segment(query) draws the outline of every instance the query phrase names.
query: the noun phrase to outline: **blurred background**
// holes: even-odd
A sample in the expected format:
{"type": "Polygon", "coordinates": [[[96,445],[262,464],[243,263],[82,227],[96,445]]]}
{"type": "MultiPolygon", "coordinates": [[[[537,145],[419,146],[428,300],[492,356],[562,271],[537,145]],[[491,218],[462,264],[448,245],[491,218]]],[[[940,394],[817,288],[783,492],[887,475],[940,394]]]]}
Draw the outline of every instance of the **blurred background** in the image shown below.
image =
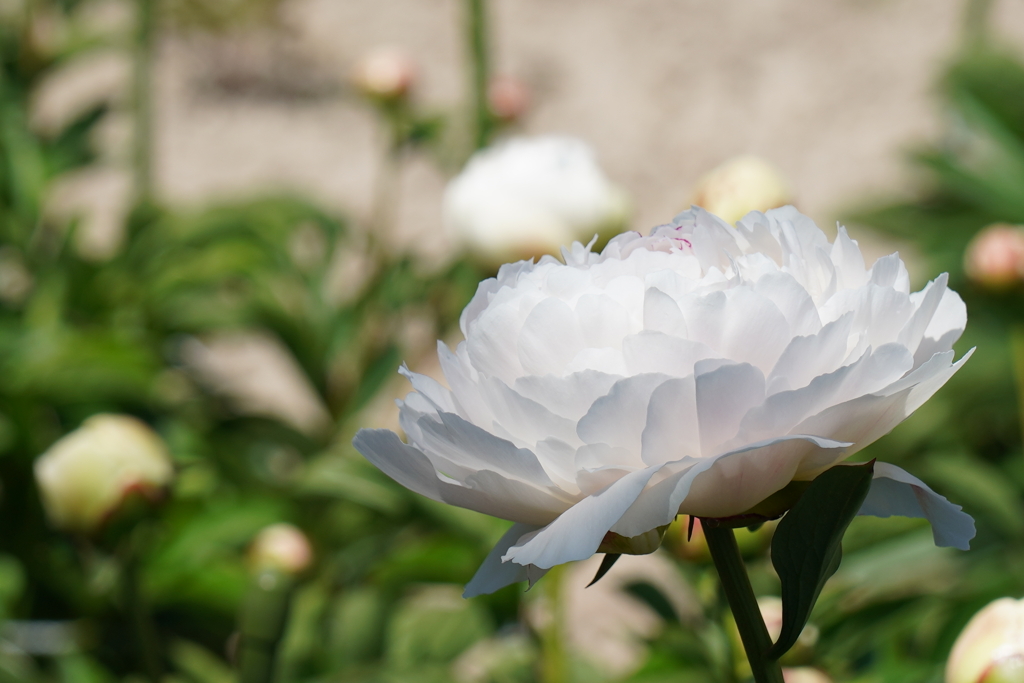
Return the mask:
{"type": "MultiPolygon", "coordinates": [[[[941,681],[952,645],[971,616],[995,598],[1024,596],[1024,116],[1024,4],[1011,1],[841,0],[832,3],[557,0],[0,0],[0,680],[29,683],[284,683],[344,681],[569,682],[580,681],[744,681],[749,675],[701,536],[673,527],[659,553],[622,559],[603,581],[584,592],[597,567],[590,561],[551,575],[529,592],[519,585],[467,602],[460,591],[508,524],[414,496],[371,467],[349,445],[359,426],[398,428],[394,399],[409,390],[398,365],[437,376],[435,340],[458,343],[458,316],[479,283],[503,262],[557,252],[558,245],[658,225],[694,202],[728,219],[792,202],[829,232],[840,219],[872,259],[899,248],[918,287],[944,270],[967,302],[971,323],[957,348],[980,350],[940,394],[868,453],[916,473],[978,519],[978,535],[969,554],[937,548],[919,521],[858,519],[846,537],[844,565],[827,587],[800,644],[785,660],[789,683],[941,681]]],[[[767,556],[771,524],[740,538],[767,619],[777,619],[779,586],[767,556]]]]}

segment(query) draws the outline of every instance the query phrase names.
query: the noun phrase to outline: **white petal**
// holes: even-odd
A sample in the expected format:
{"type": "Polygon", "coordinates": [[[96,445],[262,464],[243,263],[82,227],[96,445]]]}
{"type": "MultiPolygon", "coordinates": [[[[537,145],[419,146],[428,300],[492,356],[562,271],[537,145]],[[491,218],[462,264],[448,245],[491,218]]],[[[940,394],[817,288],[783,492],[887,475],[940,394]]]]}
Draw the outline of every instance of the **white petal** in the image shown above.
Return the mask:
{"type": "Polygon", "coordinates": [[[694,378],[690,377],[668,380],[656,388],[652,394],[648,405],[646,422],[642,436],[642,456],[644,464],[651,466],[679,460],[687,456],[696,457],[700,455],[700,432],[697,419],[696,386],[694,378]]]}
{"type": "Polygon", "coordinates": [[[595,401],[609,392],[614,383],[623,378],[590,369],[560,377],[551,375],[521,377],[516,380],[514,387],[518,393],[543,405],[559,416],[578,421],[590,408],[595,401]]]}
{"type": "MultiPolygon", "coordinates": [[[[422,418],[418,421],[423,441],[416,443],[429,455],[438,457],[470,472],[477,470],[491,470],[517,480],[541,486],[552,486],[551,482],[535,454],[524,448],[518,448],[512,443],[496,436],[468,422],[454,414],[442,412],[438,414],[442,422],[422,418]]],[[[453,476],[452,472],[443,473],[453,476]]],[[[432,456],[431,460],[438,464],[432,456]]]]}
{"type": "Polygon", "coordinates": [[[900,333],[898,342],[908,348],[912,353],[916,352],[932,320],[947,289],[948,274],[944,273],[927,285],[923,291],[911,294],[911,301],[917,308],[900,333]]]}
{"type": "Polygon", "coordinates": [[[698,459],[687,458],[664,466],[658,476],[610,530],[625,536],[634,536],[670,522],[679,514],[715,517],[733,516],[749,509],[789,483],[793,473],[803,461],[810,457],[826,458],[833,462],[841,459],[848,444],[804,435],[793,435],[749,445],[714,458],[698,459]]]}
{"type": "Polygon", "coordinates": [[[676,301],[669,295],[654,287],[650,287],[646,291],[644,300],[643,317],[644,330],[659,332],[685,339],[687,335],[686,323],[676,301]]]}
{"type": "Polygon", "coordinates": [[[523,581],[528,580],[528,567],[510,562],[503,562],[501,558],[511,546],[517,543],[521,537],[540,528],[536,526],[516,523],[501,538],[490,552],[471,580],[466,586],[463,594],[463,598],[471,598],[479,595],[490,594],[506,586],[523,581]]]}
{"type": "Polygon", "coordinates": [[[626,337],[623,341],[623,355],[627,370],[630,374],[659,373],[679,377],[692,375],[694,366],[697,361],[720,357],[712,349],[702,343],[653,331],[645,331],[626,337]]]}
{"type": "Polygon", "coordinates": [[[769,393],[804,387],[816,376],[829,373],[838,368],[847,356],[850,332],[852,328],[853,314],[848,313],[824,326],[817,334],[794,337],[785,350],[769,376],[767,382],[769,393]]]}
{"type": "Polygon", "coordinates": [[[956,292],[947,289],[944,293],[937,310],[926,330],[924,337],[915,355],[916,364],[923,362],[936,353],[949,350],[962,334],[966,325],[967,319],[966,308],[961,298],[956,292]]]}
{"type": "Polygon", "coordinates": [[[887,433],[904,420],[947,381],[963,364],[971,356],[970,352],[955,364],[948,364],[950,355],[938,354],[932,359],[884,391],[892,391],[892,387],[903,387],[892,393],[867,395],[839,404],[805,420],[792,431],[811,434],[827,438],[855,443],[849,454],[865,447],[887,433]],[[907,387],[908,380],[914,382],[907,387]]]}
{"type": "Polygon", "coordinates": [[[974,520],[955,505],[933,491],[924,483],[900,468],[884,462],[875,462],[874,477],[867,497],[857,514],[881,517],[898,516],[927,519],[932,526],[936,545],[942,547],[954,547],[964,550],[969,550],[969,542],[976,534],[974,520]]]}
{"type": "Polygon", "coordinates": [[[451,412],[457,412],[451,392],[431,377],[410,371],[404,364],[399,370],[399,373],[408,378],[414,389],[431,402],[436,409],[451,412]]]}
{"type": "Polygon", "coordinates": [[[764,399],[765,381],[761,371],[749,364],[738,364],[726,365],[709,372],[702,372],[704,365],[714,361],[703,361],[697,364],[696,389],[696,401],[700,434],[701,451],[704,456],[717,455],[719,446],[728,441],[735,435],[744,416],[749,409],[762,403],[764,399]]]}
{"type": "Polygon", "coordinates": [[[537,304],[523,322],[518,338],[518,357],[526,374],[542,375],[547,374],[563,375],[567,365],[585,345],[577,321],[576,315],[566,303],[558,299],[548,298],[537,304]]]}
{"type": "Polygon", "coordinates": [[[512,521],[541,525],[548,523],[571,505],[557,489],[542,489],[517,481],[509,480],[494,472],[482,471],[475,473],[462,484],[439,476],[425,454],[413,447],[402,442],[395,433],[388,430],[374,430],[364,429],[359,431],[353,441],[354,447],[375,466],[402,486],[432,499],[512,521]]]}
{"type": "MultiPolygon", "coordinates": [[[[576,442],[575,421],[556,415],[539,403],[521,395],[496,378],[487,378],[480,383],[481,395],[488,405],[496,423],[512,436],[513,440],[530,447],[546,438],[553,437],[569,442],[576,442]]],[[[490,425],[480,425],[486,428],[490,425]]]]}
{"type": "Polygon", "coordinates": [[[627,474],[606,489],[581,501],[565,512],[524,544],[512,547],[502,559],[524,565],[532,564],[542,568],[549,568],[566,562],[586,559],[596,552],[605,535],[635,500],[658,468],[649,468],[627,474]]]}
{"type": "Polygon", "coordinates": [[[575,314],[579,321],[579,326],[585,346],[598,348],[603,347],[620,348],[623,337],[630,332],[630,316],[628,310],[610,296],[592,293],[581,296],[575,305],[575,314]]]}
{"type": "Polygon", "coordinates": [[[577,424],[577,433],[584,443],[590,444],[603,443],[624,448],[639,455],[641,450],[641,437],[646,419],[648,403],[655,388],[667,380],[667,376],[659,374],[645,374],[623,379],[616,383],[607,395],[595,401],[588,412],[577,424]]]}
{"type": "Polygon", "coordinates": [[[704,343],[716,352],[720,357],[754,365],[767,372],[773,367],[792,337],[787,320],[772,301],[745,286],[725,291],[715,292],[706,296],[686,298],[680,305],[692,340],[704,343]]]}
{"type": "Polygon", "coordinates": [[[777,272],[760,277],[755,284],[755,291],[773,302],[789,323],[789,334],[794,335],[807,335],[816,333],[822,325],[816,306],[807,291],[789,273],[777,272]]]}

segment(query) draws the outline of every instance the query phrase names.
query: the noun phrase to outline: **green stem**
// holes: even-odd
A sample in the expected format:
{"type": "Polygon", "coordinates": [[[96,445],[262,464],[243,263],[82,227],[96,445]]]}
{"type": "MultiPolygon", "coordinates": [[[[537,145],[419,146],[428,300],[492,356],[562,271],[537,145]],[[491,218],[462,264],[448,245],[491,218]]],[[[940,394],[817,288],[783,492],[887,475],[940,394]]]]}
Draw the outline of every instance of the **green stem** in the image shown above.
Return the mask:
{"type": "Polygon", "coordinates": [[[286,627],[292,592],[293,582],[289,576],[274,571],[264,571],[257,576],[246,598],[240,619],[239,676],[240,683],[269,683],[274,679],[277,651],[286,627]]]}
{"type": "Polygon", "coordinates": [[[141,670],[152,683],[160,683],[162,676],[161,656],[158,636],[142,590],[137,548],[130,542],[123,565],[123,591],[124,605],[137,642],[141,670]]]}
{"type": "Polygon", "coordinates": [[[137,0],[138,18],[133,84],[134,128],[133,170],[135,175],[136,199],[141,205],[151,202],[153,192],[152,181],[152,146],[153,126],[152,77],[155,25],[155,0],[137,0]]]}
{"type": "Polygon", "coordinates": [[[964,48],[969,50],[983,47],[988,34],[988,21],[994,4],[993,0],[968,0],[965,7],[962,26],[962,39],[964,48]]]}
{"type": "Polygon", "coordinates": [[[549,570],[542,584],[545,591],[544,597],[550,610],[550,619],[541,632],[541,669],[540,682],[545,683],[565,683],[568,679],[568,665],[564,634],[564,597],[565,565],[559,565],[549,570]]]}
{"type": "Polygon", "coordinates": [[[719,575],[728,602],[735,619],[756,683],[784,683],[780,667],[777,661],[768,659],[766,655],[772,643],[762,617],[733,532],[731,528],[715,526],[711,521],[701,519],[702,526],[711,556],[719,575]]]}
{"type": "Polygon", "coordinates": [[[1011,327],[1009,336],[1011,357],[1018,407],[1018,419],[1020,423],[1022,441],[1024,445],[1024,325],[1015,324],[1011,327]]]}
{"type": "Polygon", "coordinates": [[[467,0],[468,19],[467,23],[470,60],[470,78],[473,112],[474,136],[474,149],[480,149],[488,145],[493,127],[493,119],[488,105],[487,92],[490,73],[490,62],[487,47],[487,26],[485,0],[467,0]]]}

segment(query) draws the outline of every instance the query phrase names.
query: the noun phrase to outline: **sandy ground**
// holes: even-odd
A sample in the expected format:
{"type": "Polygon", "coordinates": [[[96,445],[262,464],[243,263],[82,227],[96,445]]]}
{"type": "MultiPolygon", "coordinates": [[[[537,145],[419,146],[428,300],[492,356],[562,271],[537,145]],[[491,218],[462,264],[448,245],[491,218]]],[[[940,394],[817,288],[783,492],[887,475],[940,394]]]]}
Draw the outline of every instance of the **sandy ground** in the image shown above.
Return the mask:
{"type": "MultiPolygon", "coordinates": [[[[773,162],[790,179],[800,207],[824,224],[831,224],[841,208],[859,199],[908,185],[902,150],[936,132],[939,116],[930,93],[934,77],[956,44],[963,4],[936,0],[836,0],[822,4],[795,0],[557,0],[498,0],[491,5],[495,71],[525,79],[534,93],[534,106],[522,125],[523,133],[572,133],[593,145],[610,177],[626,189],[633,201],[635,226],[643,229],[663,221],[688,204],[691,188],[702,173],[735,154],[756,153],[773,162]]],[[[416,98],[423,106],[443,111],[458,108],[464,95],[461,3],[454,0],[295,0],[283,6],[281,31],[274,37],[165,39],[158,66],[158,179],[161,193],[170,201],[190,203],[284,186],[305,192],[362,220],[367,217],[382,142],[373,117],[362,103],[344,95],[344,76],[362,53],[383,43],[405,48],[421,66],[416,98]],[[233,89],[210,88],[210,83],[233,82],[233,89]]],[[[412,159],[404,168],[398,232],[430,252],[444,252],[438,212],[445,176],[424,159],[412,159]]],[[[1004,1],[997,6],[996,26],[1024,42],[1024,3],[1004,1]]]]}

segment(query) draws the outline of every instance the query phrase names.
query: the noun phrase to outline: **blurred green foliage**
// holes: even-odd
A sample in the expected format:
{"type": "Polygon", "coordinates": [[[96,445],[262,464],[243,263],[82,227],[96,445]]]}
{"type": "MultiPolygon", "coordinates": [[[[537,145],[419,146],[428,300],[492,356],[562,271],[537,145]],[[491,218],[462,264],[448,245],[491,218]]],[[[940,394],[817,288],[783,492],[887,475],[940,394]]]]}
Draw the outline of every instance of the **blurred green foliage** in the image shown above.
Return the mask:
{"type": "MultiPolygon", "coordinates": [[[[54,39],[45,27],[70,22],[83,0],[23,0],[0,19],[0,584],[0,683],[107,683],[161,678],[170,683],[235,682],[239,621],[268,591],[246,562],[246,549],[260,528],[283,520],[302,528],[314,545],[316,563],[287,588],[289,608],[270,677],[275,681],[443,681],[513,683],[536,681],[607,679],[524,615],[534,597],[515,587],[467,602],[458,595],[506,524],[409,494],[363,460],[349,446],[359,411],[378,400],[403,360],[422,351],[403,333],[410,317],[428,320],[436,337],[448,334],[484,272],[462,259],[438,272],[355,233],[346,220],[298,196],[264,197],[187,212],[140,202],[130,214],[118,253],[100,262],[78,253],[73,235],[84,225],[54,221],[43,209],[56,180],[94,165],[93,134],[110,107],[98,104],[54,135],[41,136],[28,124],[31,94],[48,75],[100,45],[68,31],[54,39]],[[89,416],[101,411],[134,414],[156,428],[173,452],[178,476],[166,502],[155,511],[113,524],[98,538],[69,537],[47,525],[31,471],[35,458],[89,416]],[[324,428],[300,430],[283,419],[249,414],[199,379],[184,357],[192,341],[238,331],[258,332],[282,343],[331,418],[324,428]],[[333,282],[340,255],[369,259],[368,277],[340,293],[333,282]],[[547,662],[571,659],[558,679],[547,662]]],[[[905,466],[975,515],[980,533],[970,554],[934,548],[928,528],[919,521],[856,519],[845,539],[843,565],[826,587],[811,620],[821,632],[818,644],[786,664],[814,664],[841,680],[870,682],[939,681],[948,649],[969,616],[994,597],[1024,594],[1024,465],[1016,368],[1023,367],[1021,291],[987,292],[964,278],[963,249],[979,228],[996,221],[1024,222],[1024,66],[1006,53],[978,50],[954,62],[941,82],[950,124],[942,140],[914,156],[931,180],[919,197],[856,211],[849,217],[914,244],[933,272],[946,271],[967,302],[972,320],[958,350],[979,346],[979,353],[920,413],[866,453],[905,466]]],[[[664,621],[634,682],[738,680],[725,605],[706,554],[685,547],[678,523],[667,536],[679,573],[694,590],[696,614],[679,614],[657,587],[640,581],[625,591],[664,621]]],[[[379,114],[392,128],[392,162],[409,144],[443,145],[443,124],[400,105],[376,103],[379,114]]],[[[274,1],[207,3],[177,0],[162,7],[181,24],[221,27],[234,15],[264,16],[274,1]]],[[[776,596],[781,588],[765,553],[767,535],[754,534],[744,546],[756,591],[776,596]]]]}

